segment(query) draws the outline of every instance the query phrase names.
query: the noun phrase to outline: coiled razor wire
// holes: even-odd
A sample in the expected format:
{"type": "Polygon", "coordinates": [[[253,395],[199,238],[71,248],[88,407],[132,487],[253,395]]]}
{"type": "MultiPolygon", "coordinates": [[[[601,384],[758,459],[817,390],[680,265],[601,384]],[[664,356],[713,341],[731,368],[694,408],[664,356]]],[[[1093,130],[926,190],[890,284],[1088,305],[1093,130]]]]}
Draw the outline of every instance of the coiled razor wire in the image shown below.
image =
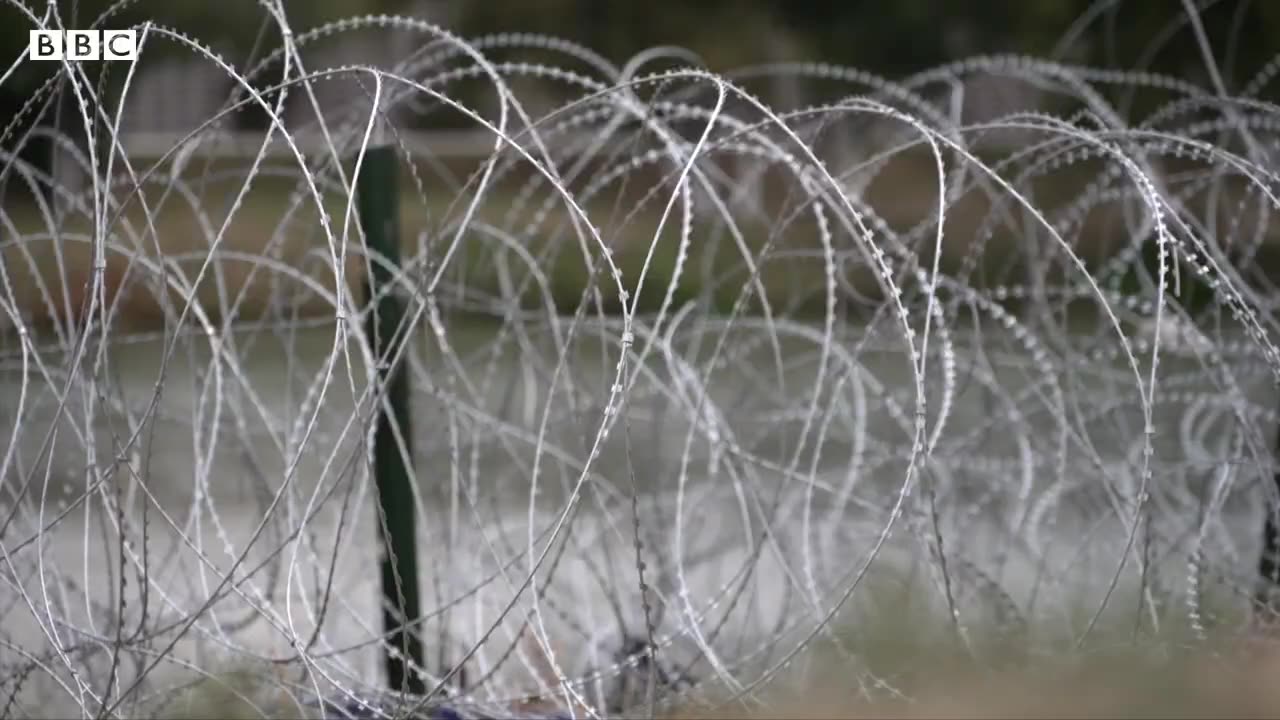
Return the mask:
{"type": "Polygon", "coordinates": [[[835,653],[866,697],[910,693],[873,668],[861,632],[880,617],[894,581],[910,603],[931,608],[973,658],[985,658],[984,634],[1042,647],[1060,627],[1077,649],[1114,619],[1158,639],[1186,627],[1199,640],[1240,631],[1257,615],[1259,532],[1274,494],[1272,450],[1277,422],[1274,259],[1280,113],[1272,100],[1280,56],[1234,93],[1145,72],[1105,71],[1023,56],[976,57],[895,81],[846,67],[787,63],[713,74],[680,50],[653,50],[620,67],[563,39],[513,34],[464,40],[424,20],[359,16],[295,34],[280,4],[266,4],[284,44],[239,67],[196,39],[155,24],[138,25],[142,60],[112,67],[114,87],[67,63],[4,131],[3,182],[36,198],[0,212],[0,382],[0,686],[5,716],[209,716],[229,702],[263,716],[614,716],[753,699],[774,680],[816,672],[815,652],[835,653]],[[411,176],[405,260],[395,276],[417,330],[410,348],[419,539],[431,697],[409,701],[381,691],[375,532],[369,444],[379,394],[356,287],[373,262],[354,219],[352,165],[378,139],[392,143],[411,176]],[[221,108],[156,159],[128,155],[121,121],[136,74],[160,48],[220,71],[234,88],[221,108]],[[415,144],[393,119],[402,112],[450,114],[492,144],[468,175],[415,144]],[[316,67],[309,50],[336,37],[402,35],[416,49],[390,66],[316,67]],[[977,123],[961,113],[967,88],[989,76],[1035,88],[1048,102],[977,123]],[[70,94],[90,145],[18,121],[46,110],[59,91],[70,94]],[[22,159],[21,146],[46,136],[89,180],[79,188],[22,159]],[[231,162],[229,124],[247,110],[269,117],[267,137],[243,163],[231,162]],[[779,79],[822,88],[806,106],[766,102],[759,88],[779,79]],[[357,89],[340,109],[321,108],[315,91],[338,81],[357,89]],[[1122,97],[1155,98],[1142,113],[1122,97]]]}

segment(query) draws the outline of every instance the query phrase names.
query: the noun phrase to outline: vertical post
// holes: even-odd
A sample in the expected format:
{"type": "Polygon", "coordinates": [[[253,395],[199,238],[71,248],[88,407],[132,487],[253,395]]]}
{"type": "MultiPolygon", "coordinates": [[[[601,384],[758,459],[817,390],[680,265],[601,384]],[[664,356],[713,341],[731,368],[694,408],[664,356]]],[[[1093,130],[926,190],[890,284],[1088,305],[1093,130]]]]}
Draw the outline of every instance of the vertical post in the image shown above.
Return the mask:
{"type": "Polygon", "coordinates": [[[421,669],[425,658],[417,624],[420,618],[415,529],[415,508],[407,458],[397,442],[397,427],[406,449],[412,451],[409,403],[410,381],[404,367],[402,347],[411,332],[405,321],[406,309],[400,296],[392,290],[393,276],[400,266],[398,169],[395,149],[389,144],[377,144],[366,151],[357,180],[358,216],[373,260],[365,287],[365,299],[371,306],[365,330],[373,344],[379,387],[385,394],[385,402],[379,401],[373,447],[375,477],[380,508],[381,584],[383,599],[383,625],[390,647],[400,652],[386,652],[385,665],[390,689],[420,695],[425,693],[425,684],[420,674],[411,669],[410,662],[421,669]]]}
{"type": "MultiPolygon", "coordinates": [[[[1261,619],[1264,625],[1272,627],[1277,626],[1278,596],[1280,592],[1280,521],[1280,497],[1267,496],[1264,500],[1266,507],[1263,524],[1262,541],[1258,564],[1259,584],[1255,592],[1254,616],[1261,619]]],[[[1273,472],[1273,481],[1277,494],[1280,495],[1280,470],[1273,472]]],[[[1277,443],[1277,457],[1280,457],[1280,432],[1278,432],[1277,443]]]]}

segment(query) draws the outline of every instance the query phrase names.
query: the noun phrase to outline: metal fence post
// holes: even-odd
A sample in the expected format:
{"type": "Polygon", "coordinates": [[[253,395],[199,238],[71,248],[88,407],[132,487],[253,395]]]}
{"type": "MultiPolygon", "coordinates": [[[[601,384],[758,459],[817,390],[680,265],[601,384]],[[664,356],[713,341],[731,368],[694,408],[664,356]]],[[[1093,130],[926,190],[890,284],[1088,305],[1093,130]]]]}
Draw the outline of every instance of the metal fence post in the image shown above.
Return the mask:
{"type": "Polygon", "coordinates": [[[419,625],[420,617],[415,528],[415,507],[408,462],[397,441],[397,427],[408,454],[412,453],[409,377],[404,366],[403,346],[412,333],[405,321],[406,307],[400,295],[393,290],[394,278],[400,267],[398,166],[394,147],[388,143],[370,147],[364,156],[357,181],[357,198],[359,219],[373,260],[365,286],[365,300],[371,305],[366,327],[378,366],[379,398],[373,452],[380,513],[381,575],[384,632],[390,647],[384,660],[390,689],[420,695],[426,693],[424,679],[410,666],[423,667],[424,654],[419,625]]]}

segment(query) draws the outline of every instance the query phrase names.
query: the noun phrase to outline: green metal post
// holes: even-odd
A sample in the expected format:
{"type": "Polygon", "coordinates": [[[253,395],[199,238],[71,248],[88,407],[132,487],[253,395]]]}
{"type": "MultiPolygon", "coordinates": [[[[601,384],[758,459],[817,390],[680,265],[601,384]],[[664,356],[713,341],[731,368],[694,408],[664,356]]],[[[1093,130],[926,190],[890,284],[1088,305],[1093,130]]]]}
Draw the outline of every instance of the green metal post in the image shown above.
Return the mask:
{"type": "Polygon", "coordinates": [[[412,451],[409,404],[410,396],[409,379],[402,360],[391,365],[390,359],[403,357],[401,347],[411,332],[404,322],[406,309],[401,297],[391,289],[392,278],[400,263],[398,170],[395,149],[387,144],[369,148],[363,159],[357,183],[358,214],[368,247],[375,258],[365,288],[366,301],[373,305],[365,328],[373,345],[379,383],[386,393],[386,407],[380,402],[373,446],[375,478],[383,523],[378,529],[382,549],[381,570],[384,631],[391,647],[400,650],[398,655],[388,652],[385,661],[390,689],[420,695],[427,691],[421,675],[411,670],[409,663],[423,667],[424,653],[418,627],[420,616],[415,530],[415,508],[407,460],[395,439],[397,427],[407,450],[412,451]]]}
{"type": "MultiPolygon", "coordinates": [[[[1276,625],[1280,591],[1280,471],[1274,471],[1272,480],[1278,496],[1263,498],[1266,505],[1263,522],[1262,543],[1258,562],[1259,584],[1255,592],[1255,603],[1254,614],[1262,619],[1263,624],[1274,627],[1276,625]]],[[[1277,456],[1280,456],[1280,436],[1277,436],[1277,456]]]]}

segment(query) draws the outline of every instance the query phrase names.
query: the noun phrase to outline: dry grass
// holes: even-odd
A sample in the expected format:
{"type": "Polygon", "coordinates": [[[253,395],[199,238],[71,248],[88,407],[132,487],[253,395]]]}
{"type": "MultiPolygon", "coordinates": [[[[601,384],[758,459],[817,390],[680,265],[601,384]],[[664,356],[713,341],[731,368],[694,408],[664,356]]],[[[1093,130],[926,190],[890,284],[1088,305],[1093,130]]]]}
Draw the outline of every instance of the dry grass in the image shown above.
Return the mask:
{"type": "MultiPolygon", "coordinates": [[[[944,615],[922,602],[877,604],[874,599],[889,600],[901,581],[893,573],[873,579],[838,634],[853,657],[837,655],[829,643],[817,643],[804,650],[773,682],[752,694],[750,702],[724,702],[729,697],[711,685],[696,689],[694,703],[658,711],[656,717],[674,720],[821,718],[1242,718],[1280,717],[1280,635],[1251,625],[1245,616],[1224,606],[1225,597],[1208,596],[1206,610],[1222,621],[1198,641],[1173,612],[1159,632],[1134,628],[1132,615],[1121,610],[1103,620],[1079,648],[1069,628],[1046,619],[1019,635],[978,620],[967,626],[969,645],[961,646],[944,615]]],[[[242,718],[298,716],[298,707],[276,682],[264,682],[261,674],[233,670],[192,685],[164,708],[165,717],[192,708],[216,708],[218,716],[242,718]]],[[[512,705],[512,717],[528,716],[530,705],[512,705]]],[[[548,667],[540,681],[553,688],[558,682],[548,667]]],[[[537,713],[555,712],[557,706],[538,703],[537,713]]],[[[573,716],[592,717],[591,711],[578,706],[573,716]]],[[[626,716],[642,717],[643,707],[626,716]]],[[[531,658],[539,655],[536,646],[530,646],[531,658]]]]}
{"type": "MultiPolygon", "coordinates": [[[[1215,652],[1192,650],[1158,660],[1139,653],[1120,653],[1093,659],[1045,660],[1023,667],[1000,669],[956,666],[947,662],[936,668],[919,668],[931,678],[907,699],[869,701],[860,696],[847,668],[830,669],[825,676],[799,687],[762,693],[757,703],[706,704],[657,715],[675,720],[811,718],[815,719],[860,718],[924,719],[929,718],[1255,718],[1280,717],[1280,686],[1274,681],[1280,671],[1280,651],[1271,647],[1240,645],[1215,652]]],[[[233,671],[193,685],[160,707],[163,717],[202,718],[299,717],[299,708],[277,687],[250,672],[233,671]]]]}
{"type": "Polygon", "coordinates": [[[1132,654],[1072,663],[1048,662],[1015,669],[939,668],[932,681],[910,700],[869,701],[860,698],[852,682],[836,673],[801,689],[767,694],[764,708],[729,710],[723,708],[677,712],[672,717],[687,718],[956,718],[1229,718],[1280,717],[1280,688],[1274,680],[1280,671],[1280,651],[1245,646],[1218,653],[1191,651],[1161,661],[1132,654]]]}

